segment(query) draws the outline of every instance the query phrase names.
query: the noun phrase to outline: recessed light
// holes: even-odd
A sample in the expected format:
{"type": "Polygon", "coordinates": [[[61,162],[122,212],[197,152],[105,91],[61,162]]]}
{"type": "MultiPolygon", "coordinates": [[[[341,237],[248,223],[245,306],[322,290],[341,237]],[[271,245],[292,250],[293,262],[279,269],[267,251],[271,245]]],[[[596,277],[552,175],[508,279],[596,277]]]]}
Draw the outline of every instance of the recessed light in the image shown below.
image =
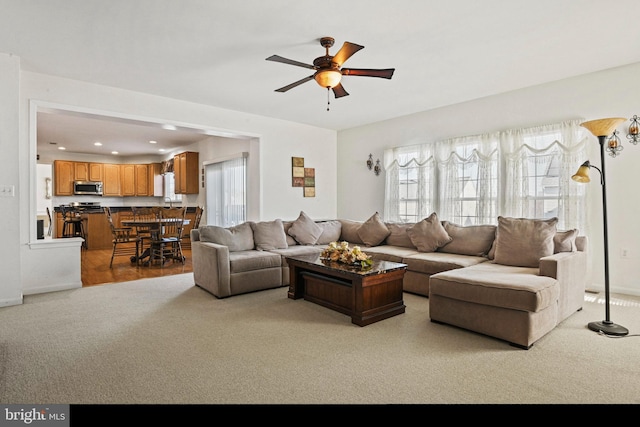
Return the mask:
{"type": "Polygon", "coordinates": [[[176,126],[167,124],[163,124],[165,125],[162,125],[162,128],[166,130],[175,130],[177,129],[176,126]]]}
{"type": "Polygon", "coordinates": [[[115,155],[119,154],[118,151],[113,151],[110,153],[115,155]]]}
{"type": "Polygon", "coordinates": [[[157,151],[162,152],[167,151],[165,149],[161,148],[157,151]]]}
{"type": "Polygon", "coordinates": [[[102,143],[100,142],[94,142],[94,145],[97,146],[102,146],[102,143]]]}
{"type": "Polygon", "coordinates": [[[58,147],[59,150],[66,150],[66,148],[62,146],[58,147]]]}
{"type": "Polygon", "coordinates": [[[149,143],[154,144],[156,144],[158,142],[154,140],[150,140],[149,143]]]}

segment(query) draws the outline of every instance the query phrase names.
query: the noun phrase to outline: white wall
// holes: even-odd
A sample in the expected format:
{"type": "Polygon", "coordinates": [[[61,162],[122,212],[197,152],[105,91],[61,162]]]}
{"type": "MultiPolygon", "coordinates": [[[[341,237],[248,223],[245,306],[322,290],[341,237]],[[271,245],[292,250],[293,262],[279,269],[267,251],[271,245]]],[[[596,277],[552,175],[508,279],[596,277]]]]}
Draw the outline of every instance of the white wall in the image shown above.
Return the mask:
{"type": "Polygon", "coordinates": [[[0,129],[5,165],[0,172],[0,185],[15,184],[17,197],[10,199],[0,199],[0,208],[4,218],[16,218],[19,228],[3,220],[5,242],[0,249],[0,267],[4,273],[0,293],[0,305],[20,304],[22,294],[81,287],[79,261],[80,245],[71,238],[64,242],[36,241],[36,170],[35,115],[30,107],[32,101],[46,105],[96,113],[112,113],[131,118],[160,120],[177,125],[194,126],[219,130],[231,130],[251,137],[250,154],[259,159],[259,177],[254,181],[260,193],[256,219],[296,218],[301,209],[314,218],[335,218],[337,214],[336,193],[336,164],[326,160],[335,158],[337,135],[334,131],[130,91],[29,72],[20,71],[18,58],[0,54],[0,92],[0,113],[3,118],[0,129]],[[304,199],[300,188],[291,187],[291,156],[305,157],[305,161],[317,171],[317,197],[304,199]]]}
{"type": "MultiPolygon", "coordinates": [[[[18,304],[22,302],[21,275],[21,261],[19,248],[20,244],[20,234],[15,222],[21,222],[21,206],[27,198],[21,192],[19,159],[20,161],[19,137],[19,103],[20,59],[12,55],[0,53],[0,118],[0,144],[2,155],[2,166],[0,170],[0,185],[3,189],[14,188],[14,193],[13,197],[0,197],[0,233],[3,237],[3,243],[0,247],[0,265],[2,273],[2,279],[0,283],[0,306],[18,304]]],[[[35,226],[36,220],[35,214],[29,219],[35,226]]]]}
{"type": "MultiPolygon", "coordinates": [[[[377,177],[364,166],[369,153],[382,160],[383,149],[392,147],[429,142],[452,137],[478,134],[519,127],[526,127],[572,119],[590,120],[608,117],[630,117],[640,114],[640,93],[637,88],[640,64],[626,66],[506,93],[339,132],[338,137],[338,165],[339,183],[349,182],[357,185],[338,185],[338,216],[365,220],[375,211],[383,212],[384,192],[384,173],[377,177]]],[[[614,159],[607,156],[606,169],[608,206],[611,292],[640,295],[640,221],[640,194],[635,188],[636,169],[640,159],[640,147],[628,143],[625,137],[629,121],[619,127],[624,147],[622,154],[614,159]],[[623,248],[628,250],[629,258],[620,257],[623,248]]],[[[588,235],[591,245],[592,282],[587,286],[598,290],[604,288],[604,262],[601,189],[596,179],[589,187],[588,229],[583,231],[588,235]]],[[[589,160],[595,165],[600,165],[599,146],[596,137],[590,137],[592,142],[589,160]]]]}

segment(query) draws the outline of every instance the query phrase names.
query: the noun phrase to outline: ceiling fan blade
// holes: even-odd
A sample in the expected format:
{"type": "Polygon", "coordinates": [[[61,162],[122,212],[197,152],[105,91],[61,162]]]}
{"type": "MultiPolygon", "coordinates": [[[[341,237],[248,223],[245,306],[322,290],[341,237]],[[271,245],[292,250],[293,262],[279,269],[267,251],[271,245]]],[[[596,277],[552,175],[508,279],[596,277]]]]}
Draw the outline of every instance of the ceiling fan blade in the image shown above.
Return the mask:
{"type": "Polygon", "coordinates": [[[283,87],[275,90],[277,92],[285,92],[306,82],[310,80],[313,80],[314,76],[315,75],[311,75],[300,80],[283,87]]]}
{"type": "Polygon", "coordinates": [[[344,42],[344,43],[340,50],[333,57],[332,61],[338,64],[338,67],[341,67],[343,63],[358,51],[364,48],[363,46],[348,42],[344,42]]]}
{"type": "Polygon", "coordinates": [[[341,70],[342,75],[364,76],[377,77],[391,79],[395,70],[394,68],[388,69],[363,69],[345,68],[341,70]]]}
{"type": "Polygon", "coordinates": [[[348,96],[349,94],[343,87],[341,83],[338,84],[338,85],[332,88],[335,98],[339,98],[341,97],[348,96]]]}
{"type": "Polygon", "coordinates": [[[277,55],[273,55],[267,58],[266,59],[266,60],[271,61],[278,62],[286,64],[293,65],[305,68],[314,69],[316,69],[316,67],[312,65],[293,60],[289,59],[277,55]]]}

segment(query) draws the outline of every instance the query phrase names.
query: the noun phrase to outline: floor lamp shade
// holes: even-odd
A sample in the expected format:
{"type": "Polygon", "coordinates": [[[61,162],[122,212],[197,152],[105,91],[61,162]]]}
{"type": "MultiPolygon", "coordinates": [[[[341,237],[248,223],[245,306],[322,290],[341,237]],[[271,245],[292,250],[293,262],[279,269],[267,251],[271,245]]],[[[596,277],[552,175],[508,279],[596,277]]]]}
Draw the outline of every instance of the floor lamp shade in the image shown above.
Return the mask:
{"type": "Polygon", "coordinates": [[[591,322],[587,325],[590,330],[608,335],[621,336],[627,335],[630,332],[624,327],[614,323],[610,320],[610,292],[609,269],[608,231],[605,171],[605,146],[607,142],[607,138],[614,132],[616,127],[626,120],[623,118],[609,118],[585,122],[580,125],[589,130],[592,134],[598,138],[600,146],[601,169],[591,165],[589,161],[584,162],[580,167],[572,179],[578,182],[585,183],[589,182],[589,168],[597,169],[601,176],[603,217],[604,241],[605,292],[605,320],[595,322],[591,322]]]}

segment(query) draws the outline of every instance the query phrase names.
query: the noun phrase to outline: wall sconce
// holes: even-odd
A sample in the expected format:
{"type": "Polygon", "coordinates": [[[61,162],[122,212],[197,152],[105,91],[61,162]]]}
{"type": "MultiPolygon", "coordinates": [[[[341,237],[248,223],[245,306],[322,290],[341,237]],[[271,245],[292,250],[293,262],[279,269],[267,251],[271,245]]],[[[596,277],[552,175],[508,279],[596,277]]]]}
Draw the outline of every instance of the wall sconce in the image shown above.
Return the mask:
{"type": "Polygon", "coordinates": [[[612,157],[616,157],[619,153],[619,152],[623,150],[624,147],[622,145],[620,140],[618,136],[617,136],[619,132],[616,130],[614,130],[611,136],[608,141],[606,151],[608,151],[610,156],[612,157]]]}
{"type": "Polygon", "coordinates": [[[372,154],[369,154],[369,157],[367,161],[366,160],[366,164],[369,170],[372,170],[373,166],[373,161],[372,154]]]}
{"type": "Polygon", "coordinates": [[[640,128],[639,119],[637,115],[635,115],[630,119],[631,123],[629,127],[629,131],[627,135],[627,139],[629,139],[629,141],[635,145],[640,141],[640,128]]]}
{"type": "Polygon", "coordinates": [[[374,168],[374,172],[377,177],[379,175],[381,171],[380,160],[378,159],[374,168]]]}

